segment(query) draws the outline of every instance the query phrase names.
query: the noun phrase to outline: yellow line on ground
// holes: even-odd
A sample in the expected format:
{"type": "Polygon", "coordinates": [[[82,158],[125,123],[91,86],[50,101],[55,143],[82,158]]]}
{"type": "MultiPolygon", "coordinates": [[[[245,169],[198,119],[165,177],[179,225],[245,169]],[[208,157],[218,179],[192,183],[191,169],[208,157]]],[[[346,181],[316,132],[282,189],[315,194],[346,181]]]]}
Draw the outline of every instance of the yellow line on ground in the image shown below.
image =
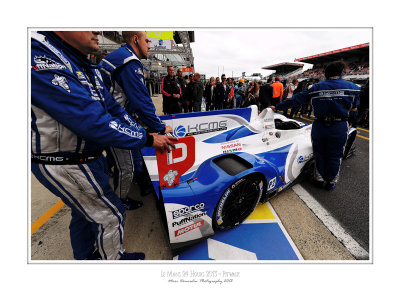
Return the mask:
{"type": "Polygon", "coordinates": [[[370,138],[366,137],[360,135],[356,135],[356,136],[364,139],[369,140],[369,139],[370,138]]]}
{"type": "Polygon", "coordinates": [[[368,132],[370,131],[359,127],[356,128],[359,130],[365,131],[368,132]]]}
{"type": "Polygon", "coordinates": [[[64,203],[60,200],[54,205],[45,213],[38,219],[33,223],[31,225],[31,235],[32,235],[48,220],[64,206],[64,203]]]}

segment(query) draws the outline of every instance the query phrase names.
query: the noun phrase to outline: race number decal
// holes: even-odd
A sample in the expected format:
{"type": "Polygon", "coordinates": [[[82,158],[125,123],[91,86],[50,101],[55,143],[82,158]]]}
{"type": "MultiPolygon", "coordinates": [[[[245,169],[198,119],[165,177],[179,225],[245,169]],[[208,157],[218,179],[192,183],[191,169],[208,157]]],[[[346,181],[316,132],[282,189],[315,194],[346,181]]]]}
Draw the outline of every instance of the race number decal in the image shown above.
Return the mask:
{"type": "Polygon", "coordinates": [[[181,138],[177,141],[173,141],[175,148],[169,152],[164,151],[164,154],[157,150],[156,153],[157,159],[157,163],[159,175],[160,186],[163,188],[173,187],[179,185],[179,178],[188,170],[192,167],[195,161],[195,138],[191,136],[181,138]]]}

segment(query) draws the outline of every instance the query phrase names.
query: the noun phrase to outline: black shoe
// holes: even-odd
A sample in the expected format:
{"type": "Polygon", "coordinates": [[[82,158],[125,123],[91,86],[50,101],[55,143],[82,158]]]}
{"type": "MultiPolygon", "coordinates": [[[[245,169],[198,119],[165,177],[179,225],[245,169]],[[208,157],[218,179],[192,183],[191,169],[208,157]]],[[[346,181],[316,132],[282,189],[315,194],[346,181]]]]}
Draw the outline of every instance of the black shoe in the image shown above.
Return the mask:
{"type": "Polygon", "coordinates": [[[126,210],[134,210],[139,208],[143,206],[143,202],[141,201],[135,200],[128,198],[124,199],[121,199],[121,201],[123,205],[126,210]]]}
{"type": "Polygon", "coordinates": [[[336,189],[336,183],[335,183],[329,182],[331,183],[327,183],[325,186],[325,190],[330,191],[334,189],[335,187],[336,189]]]}
{"type": "Polygon", "coordinates": [[[319,188],[324,188],[324,183],[325,183],[324,181],[320,181],[313,179],[312,182],[313,185],[319,188]]]}
{"type": "Polygon", "coordinates": [[[85,258],[85,260],[100,260],[102,259],[100,254],[98,250],[96,249],[92,254],[85,258]]]}
{"type": "Polygon", "coordinates": [[[125,252],[121,255],[120,260],[144,260],[145,258],[145,254],[143,253],[138,252],[136,253],[129,253],[125,252]]]}

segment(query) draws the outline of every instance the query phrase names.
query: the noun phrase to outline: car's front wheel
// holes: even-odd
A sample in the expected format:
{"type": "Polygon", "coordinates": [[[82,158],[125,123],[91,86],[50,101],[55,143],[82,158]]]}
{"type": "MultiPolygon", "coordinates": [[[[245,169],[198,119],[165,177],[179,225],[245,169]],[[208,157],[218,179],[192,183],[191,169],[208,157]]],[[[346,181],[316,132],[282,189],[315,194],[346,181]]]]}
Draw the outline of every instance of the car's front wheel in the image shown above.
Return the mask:
{"type": "Polygon", "coordinates": [[[214,212],[213,219],[214,229],[224,230],[234,228],[245,220],[253,211],[259,202],[263,189],[263,181],[261,177],[257,175],[250,175],[240,179],[232,184],[225,190],[218,203],[214,212]]]}

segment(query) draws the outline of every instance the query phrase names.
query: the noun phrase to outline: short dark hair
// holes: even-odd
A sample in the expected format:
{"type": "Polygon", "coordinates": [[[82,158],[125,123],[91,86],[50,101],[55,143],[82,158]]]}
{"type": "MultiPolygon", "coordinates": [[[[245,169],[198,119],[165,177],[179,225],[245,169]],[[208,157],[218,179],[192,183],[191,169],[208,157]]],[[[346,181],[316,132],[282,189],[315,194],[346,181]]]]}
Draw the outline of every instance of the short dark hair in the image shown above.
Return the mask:
{"type": "Polygon", "coordinates": [[[268,83],[271,82],[272,82],[273,78],[271,77],[269,77],[267,81],[268,83]]]}
{"type": "Polygon", "coordinates": [[[341,76],[344,70],[346,65],[345,64],[343,61],[334,61],[326,66],[325,71],[325,75],[326,79],[328,79],[332,77],[341,76]]]}

